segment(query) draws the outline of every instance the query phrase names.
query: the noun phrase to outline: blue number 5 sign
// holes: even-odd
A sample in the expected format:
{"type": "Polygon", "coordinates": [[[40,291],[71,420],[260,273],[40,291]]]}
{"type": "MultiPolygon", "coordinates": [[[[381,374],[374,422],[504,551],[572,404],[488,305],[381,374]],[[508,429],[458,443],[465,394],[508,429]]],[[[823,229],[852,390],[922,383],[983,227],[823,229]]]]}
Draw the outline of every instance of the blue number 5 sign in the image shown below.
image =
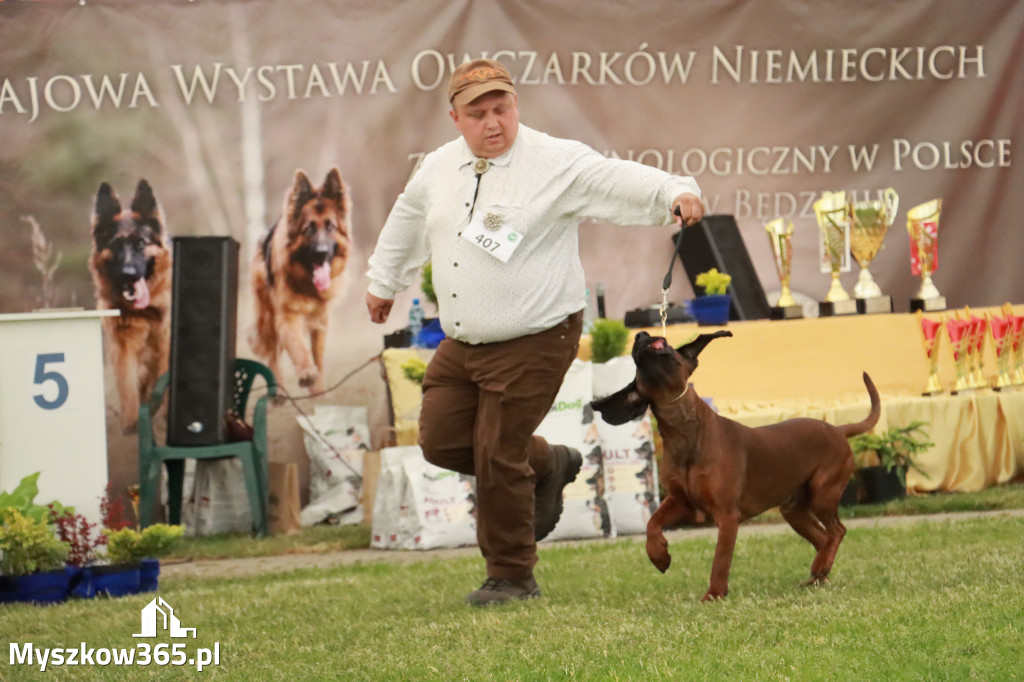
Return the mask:
{"type": "Polygon", "coordinates": [[[35,403],[43,409],[54,410],[62,406],[67,401],[69,388],[67,380],[64,375],[57,371],[46,369],[48,364],[64,363],[64,353],[51,353],[37,355],[34,379],[36,386],[51,381],[57,385],[57,396],[52,400],[47,400],[42,393],[33,396],[35,403]]]}

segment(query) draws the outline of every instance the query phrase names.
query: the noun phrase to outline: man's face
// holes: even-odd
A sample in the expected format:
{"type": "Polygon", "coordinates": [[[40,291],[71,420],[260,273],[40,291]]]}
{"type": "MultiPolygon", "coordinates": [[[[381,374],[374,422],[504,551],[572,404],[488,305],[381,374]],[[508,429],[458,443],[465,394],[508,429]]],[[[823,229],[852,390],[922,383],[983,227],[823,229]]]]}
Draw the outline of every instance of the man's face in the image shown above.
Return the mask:
{"type": "Polygon", "coordinates": [[[459,106],[449,112],[456,126],[475,155],[482,158],[495,158],[507,151],[514,142],[518,131],[519,119],[518,104],[516,95],[503,91],[490,91],[466,104],[459,106]]]}

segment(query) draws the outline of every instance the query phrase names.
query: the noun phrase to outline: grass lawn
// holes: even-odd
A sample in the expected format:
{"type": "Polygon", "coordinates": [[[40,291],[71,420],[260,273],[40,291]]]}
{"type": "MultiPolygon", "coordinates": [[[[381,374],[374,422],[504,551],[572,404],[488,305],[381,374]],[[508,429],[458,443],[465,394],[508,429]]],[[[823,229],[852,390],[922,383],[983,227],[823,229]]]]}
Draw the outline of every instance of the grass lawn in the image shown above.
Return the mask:
{"type": "MultiPolygon", "coordinates": [[[[185,539],[172,555],[171,560],[252,557],[299,553],[322,553],[369,547],[370,529],[360,525],[336,527],[322,525],[303,529],[300,534],[256,539],[244,534],[222,535],[185,539]]],[[[1024,484],[1013,484],[992,487],[975,493],[949,493],[911,496],[882,505],[857,505],[840,509],[841,518],[858,518],[884,516],[931,514],[944,512],[987,511],[1006,509],[1024,509],[1024,484]]],[[[747,523],[783,523],[782,517],[777,511],[771,510],[747,523]]]]}
{"type": "MultiPolygon", "coordinates": [[[[544,598],[481,610],[465,606],[462,598],[484,578],[480,557],[408,564],[377,563],[236,579],[165,579],[159,592],[185,627],[196,627],[197,639],[132,639],[140,629],[140,611],[154,595],[72,602],[56,606],[0,605],[0,651],[9,652],[9,641],[41,647],[119,648],[185,642],[187,655],[219,645],[220,663],[200,673],[187,667],[51,667],[52,679],[421,680],[605,680],[628,679],[708,680],[1008,680],[1024,678],[1024,519],[1001,517],[851,529],[839,553],[829,588],[801,588],[814,552],[795,534],[741,534],[734,558],[729,598],[720,603],[697,603],[707,586],[714,539],[697,536],[672,544],[673,565],[664,576],[648,564],[641,542],[615,542],[544,546],[536,572],[544,598]]],[[[38,667],[10,666],[7,657],[0,665],[0,680],[43,679],[38,667]]]]}

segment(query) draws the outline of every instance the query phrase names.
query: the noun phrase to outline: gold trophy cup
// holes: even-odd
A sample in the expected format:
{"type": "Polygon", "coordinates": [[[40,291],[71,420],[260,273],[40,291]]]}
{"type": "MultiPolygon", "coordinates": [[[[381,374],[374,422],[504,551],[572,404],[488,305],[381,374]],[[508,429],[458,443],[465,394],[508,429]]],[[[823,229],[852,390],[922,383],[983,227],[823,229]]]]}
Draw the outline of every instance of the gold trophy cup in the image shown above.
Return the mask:
{"type": "Polygon", "coordinates": [[[892,187],[885,189],[880,200],[873,200],[849,203],[850,236],[851,253],[860,267],[859,279],[854,289],[854,295],[858,302],[858,311],[864,313],[891,313],[893,309],[891,297],[884,295],[872,276],[868,268],[880,249],[887,232],[895,219],[900,198],[892,187]]]}
{"type": "Polygon", "coordinates": [[[822,245],[828,258],[828,264],[831,275],[831,285],[824,302],[819,303],[819,316],[827,316],[853,314],[857,312],[856,304],[842,286],[839,277],[845,258],[849,251],[849,216],[845,198],[845,192],[824,192],[822,198],[813,204],[819,228],[822,235],[822,245]]]}
{"type": "Polygon", "coordinates": [[[1006,303],[1001,307],[1004,314],[1011,324],[1011,359],[1011,366],[1010,370],[1013,385],[1019,385],[1024,384],[1024,317],[1013,314],[1013,309],[1010,303],[1006,303]]]}
{"type": "Polygon", "coordinates": [[[792,295],[790,289],[793,250],[792,245],[792,235],[794,226],[791,220],[784,218],[776,218],[765,225],[781,284],[781,293],[776,305],[770,309],[770,319],[797,319],[803,317],[802,308],[795,300],[792,295]]]}
{"type": "Polygon", "coordinates": [[[930,396],[944,392],[938,374],[939,345],[942,337],[941,330],[943,323],[924,318],[921,311],[917,311],[922,343],[928,362],[928,379],[926,388],[922,395],[930,396]]]}
{"type": "Polygon", "coordinates": [[[951,393],[955,395],[962,392],[972,390],[969,360],[969,352],[971,344],[971,333],[972,323],[968,320],[963,320],[951,315],[945,322],[946,329],[953,354],[956,376],[955,384],[951,393]]]}
{"type": "Polygon", "coordinates": [[[946,306],[945,298],[940,294],[932,281],[931,275],[937,267],[937,235],[942,203],[941,199],[934,199],[909,209],[907,215],[908,221],[907,225],[910,239],[912,274],[919,275],[922,281],[917,296],[911,299],[910,307],[911,311],[920,310],[929,311],[944,310],[946,306]]]}
{"type": "Polygon", "coordinates": [[[970,383],[972,388],[979,389],[986,388],[988,384],[984,377],[984,344],[987,328],[987,320],[973,315],[968,307],[964,307],[966,319],[972,323],[971,334],[971,347],[969,355],[969,359],[971,370],[971,376],[970,383]]]}
{"type": "Polygon", "coordinates": [[[988,321],[988,328],[997,365],[997,375],[992,387],[996,390],[1000,391],[1013,385],[1011,370],[1013,336],[1012,332],[1013,322],[1012,318],[998,317],[990,313],[987,315],[988,321]]]}

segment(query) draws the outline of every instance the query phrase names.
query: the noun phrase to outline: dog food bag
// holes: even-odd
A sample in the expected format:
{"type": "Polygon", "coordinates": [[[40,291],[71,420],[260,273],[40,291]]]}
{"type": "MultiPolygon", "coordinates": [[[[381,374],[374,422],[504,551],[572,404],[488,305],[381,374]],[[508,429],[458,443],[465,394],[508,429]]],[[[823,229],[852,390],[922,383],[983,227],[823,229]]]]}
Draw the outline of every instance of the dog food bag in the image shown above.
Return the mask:
{"type": "Polygon", "coordinates": [[[473,478],[435,466],[425,461],[422,457],[404,459],[405,493],[407,514],[405,518],[408,522],[403,529],[402,546],[406,549],[420,550],[453,547],[476,544],[476,505],[473,478]]]}
{"type": "Polygon", "coordinates": [[[360,501],[362,481],[362,465],[363,453],[369,450],[370,439],[366,407],[332,406],[317,406],[312,416],[300,415],[297,420],[303,432],[303,439],[310,462],[310,503],[300,512],[303,527],[326,521],[340,524],[361,522],[363,517],[360,501]]]}
{"type": "Polygon", "coordinates": [[[536,432],[551,443],[565,445],[579,450],[583,456],[583,465],[575,481],[563,490],[563,510],[560,521],[545,540],[598,537],[612,537],[615,533],[604,496],[605,485],[603,461],[596,432],[593,428],[593,412],[589,405],[592,398],[592,363],[575,360],[568,371],[553,405],[536,432]]]}
{"type": "Polygon", "coordinates": [[[252,517],[242,463],[238,457],[212,460],[201,460],[196,463],[194,483],[194,527],[186,526],[186,536],[201,536],[235,532],[246,533],[252,530],[252,517]]]}
{"type": "Polygon", "coordinates": [[[635,379],[636,367],[631,356],[618,356],[606,362],[593,364],[592,373],[592,385],[593,399],[600,399],[617,392],[635,379]]]}
{"type": "Polygon", "coordinates": [[[373,510],[373,522],[371,532],[371,546],[380,549],[397,549],[401,547],[402,539],[400,528],[400,518],[405,497],[405,479],[403,466],[405,459],[422,459],[422,452],[418,446],[402,446],[382,449],[380,453],[381,467],[373,510]]]}
{"type": "MultiPolygon", "coordinates": [[[[607,483],[606,496],[613,523],[618,534],[629,535],[645,532],[647,520],[659,503],[657,462],[654,456],[653,430],[649,414],[625,424],[614,426],[604,421],[599,414],[594,414],[594,423],[604,462],[607,483]]],[[[595,398],[601,398],[616,392],[634,380],[636,370],[634,360],[627,355],[593,366],[593,387],[595,398]]]]}
{"type": "Polygon", "coordinates": [[[617,426],[609,425],[595,414],[595,420],[606,473],[606,496],[611,516],[618,534],[625,535],[645,533],[647,520],[659,504],[657,460],[654,456],[653,430],[650,416],[646,414],[639,419],[617,426]]]}

